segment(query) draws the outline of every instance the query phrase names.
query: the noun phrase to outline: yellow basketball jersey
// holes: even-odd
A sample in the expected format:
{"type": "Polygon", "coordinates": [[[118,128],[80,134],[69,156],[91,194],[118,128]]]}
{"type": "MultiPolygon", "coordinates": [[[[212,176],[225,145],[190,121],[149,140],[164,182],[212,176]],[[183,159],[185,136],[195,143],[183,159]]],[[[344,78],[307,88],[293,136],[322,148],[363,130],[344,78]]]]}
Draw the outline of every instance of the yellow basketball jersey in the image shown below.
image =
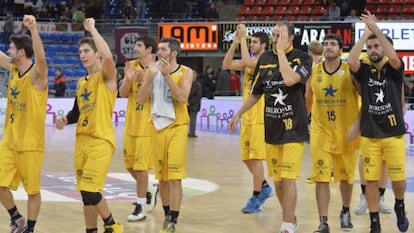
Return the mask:
{"type": "Polygon", "coordinates": [[[343,61],[340,66],[334,73],[330,74],[326,72],[322,62],[314,67],[311,82],[311,86],[313,94],[313,98],[311,128],[311,145],[332,153],[342,153],[347,151],[351,151],[356,149],[358,145],[358,139],[347,143],[347,131],[352,124],[357,118],[359,110],[358,101],[358,93],[352,82],[350,71],[348,64],[343,61]]]}
{"type": "MultiPolygon", "coordinates": [[[[155,129],[151,121],[151,100],[149,99],[142,104],[138,104],[136,99],[137,94],[140,89],[140,83],[135,79],[133,79],[131,85],[131,89],[128,95],[128,100],[126,114],[124,133],[133,136],[150,136],[155,133],[155,129]]],[[[138,59],[133,61],[132,61],[135,69],[139,71],[144,69],[140,64],[138,59]]]]}
{"type": "MultiPolygon", "coordinates": [[[[242,123],[245,124],[263,124],[264,122],[264,94],[255,105],[243,114],[242,119],[242,123]]],[[[251,68],[246,67],[244,71],[243,82],[243,102],[245,102],[249,96],[250,92],[255,80],[254,79],[253,74],[254,70],[251,68]]]]}
{"type": "Polygon", "coordinates": [[[106,140],[112,144],[115,148],[115,141],[114,128],[112,122],[113,109],[114,107],[117,92],[109,89],[103,80],[102,71],[96,73],[79,79],[77,85],[77,99],[80,115],[78,120],[76,134],[79,135],[85,135],[106,140]]]}
{"type": "Polygon", "coordinates": [[[32,84],[30,78],[34,70],[34,66],[30,67],[28,71],[21,76],[19,76],[19,71],[15,65],[11,65],[10,70],[10,75],[8,85],[8,97],[7,111],[5,120],[4,133],[2,141],[4,145],[13,150],[18,151],[44,151],[45,133],[45,125],[46,109],[48,93],[48,89],[42,90],[36,90],[32,84]]]}
{"type": "MultiPolygon", "coordinates": [[[[189,117],[187,107],[187,103],[182,104],[178,103],[175,101],[173,101],[175,112],[175,116],[176,118],[173,124],[172,124],[168,127],[172,127],[180,125],[184,125],[189,123],[189,117]]],[[[172,73],[170,75],[176,84],[177,82],[178,86],[183,80],[187,72],[191,71],[192,70],[188,67],[183,65],[179,65],[178,69],[172,73]]]]}

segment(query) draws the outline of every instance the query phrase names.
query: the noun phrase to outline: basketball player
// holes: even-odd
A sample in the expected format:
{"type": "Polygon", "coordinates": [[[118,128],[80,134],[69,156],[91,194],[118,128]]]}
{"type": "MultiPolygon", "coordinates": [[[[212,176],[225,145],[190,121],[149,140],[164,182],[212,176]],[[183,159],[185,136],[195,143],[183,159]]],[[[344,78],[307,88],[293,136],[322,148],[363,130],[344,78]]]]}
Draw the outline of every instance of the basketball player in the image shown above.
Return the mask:
{"type": "Polygon", "coordinates": [[[128,221],[140,221],[145,219],[147,210],[155,208],[157,191],[153,194],[147,191],[148,187],[148,170],[153,168],[154,160],[154,155],[151,141],[155,133],[155,129],[152,123],[149,121],[151,116],[150,100],[149,99],[143,104],[137,104],[136,96],[141,86],[143,79],[144,71],[149,65],[154,64],[157,50],[158,49],[156,41],[152,38],[147,36],[142,36],[137,39],[134,48],[138,58],[132,61],[127,62],[125,66],[125,75],[122,83],[119,89],[119,93],[121,97],[128,97],[128,102],[127,106],[124,133],[124,159],[125,167],[136,181],[137,198],[134,211],[127,218],[128,221]],[[147,203],[150,204],[147,209],[147,203]]]}
{"type": "Polygon", "coordinates": [[[39,35],[35,17],[31,15],[24,15],[23,24],[31,32],[31,37],[27,35],[11,35],[10,40],[10,46],[6,54],[0,51],[0,64],[2,68],[10,72],[7,96],[8,102],[3,137],[0,146],[0,201],[11,216],[11,233],[29,233],[34,232],[36,221],[40,211],[41,199],[40,189],[41,185],[41,170],[44,156],[45,136],[45,121],[48,92],[47,66],[43,44],[39,35]],[[17,209],[11,190],[16,190],[19,184],[21,180],[28,196],[27,211],[27,222],[17,209]],[[32,58],[34,55],[34,63],[32,58]]]}
{"type": "Polygon", "coordinates": [[[311,73],[312,60],[309,55],[297,49],[293,48],[294,30],[294,26],[290,23],[286,22],[280,22],[273,28],[273,50],[264,52],[258,61],[254,72],[255,82],[251,93],[229,124],[230,129],[234,131],[236,125],[241,115],[258,102],[263,94],[265,95],[264,119],[267,162],[269,173],[272,177],[274,181],[277,197],[282,208],[282,215],[283,221],[280,228],[280,232],[287,233],[293,233],[297,227],[295,214],[297,198],[296,179],[300,176],[301,164],[304,148],[304,143],[308,136],[308,123],[304,96],[305,84],[311,73]]]}
{"type": "Polygon", "coordinates": [[[162,38],[158,45],[158,63],[150,65],[144,76],[143,86],[137,95],[137,100],[138,104],[144,104],[152,93],[152,120],[157,130],[154,139],[154,144],[156,159],[155,169],[156,173],[156,177],[159,181],[160,193],[161,198],[165,215],[165,220],[160,232],[164,232],[173,233],[178,232],[176,226],[182,200],[182,181],[186,176],[186,156],[188,137],[188,128],[189,118],[187,108],[187,103],[192,83],[192,70],[188,67],[177,63],[177,58],[181,50],[179,41],[174,38],[162,38]]]}
{"type": "Polygon", "coordinates": [[[363,163],[364,177],[366,181],[366,195],[370,216],[370,223],[371,233],[377,233],[381,232],[379,209],[378,181],[380,181],[382,161],[385,160],[389,177],[392,182],[392,187],[395,197],[394,211],[397,217],[397,227],[402,232],[407,232],[409,224],[406,214],[404,200],[406,185],[405,162],[405,129],[401,99],[404,74],[404,67],[403,63],[396,53],[392,45],[383,34],[375,21],[376,17],[369,12],[362,14],[361,19],[365,24],[365,31],[359,40],[350,51],[348,62],[351,70],[360,84],[362,97],[361,118],[361,154],[363,163]],[[359,55],[365,42],[368,58],[364,60],[359,60],[359,55]]]}
{"type": "MultiPolygon", "coordinates": [[[[261,97],[257,104],[243,114],[240,136],[240,142],[241,158],[253,177],[253,193],[247,202],[246,206],[242,208],[242,212],[247,213],[252,213],[260,211],[261,207],[264,203],[266,199],[270,197],[272,189],[268,184],[264,176],[264,169],[263,162],[266,158],[264,135],[264,118],[263,114],[264,102],[264,97],[261,97]]],[[[226,54],[223,61],[223,68],[231,70],[244,70],[243,100],[247,99],[254,81],[253,72],[259,58],[266,49],[269,39],[267,34],[263,32],[256,32],[251,36],[250,49],[251,56],[247,47],[246,34],[246,26],[243,24],[239,24],[235,33],[233,42],[226,54]],[[235,50],[240,45],[242,59],[234,59],[235,50]]]]}
{"type": "Polygon", "coordinates": [[[94,18],[88,18],[83,22],[85,30],[89,32],[92,37],[85,37],[79,41],[79,55],[82,62],[89,74],[79,79],[77,85],[77,91],[73,109],[64,117],[57,119],[56,124],[56,129],[63,129],[66,124],[70,124],[77,123],[75,150],[75,165],[77,188],[81,193],[84,206],[83,207],[87,233],[97,233],[97,218],[98,214],[103,220],[104,224],[105,233],[123,233],[123,226],[115,221],[110,211],[106,201],[102,193],[109,168],[115,148],[115,136],[112,121],[112,114],[117,94],[116,71],[115,65],[110,48],[96,29],[94,18]]]}
{"type": "Polygon", "coordinates": [[[340,228],[343,230],[352,230],[353,226],[349,209],[352,196],[353,183],[356,163],[356,151],[358,147],[359,125],[359,119],[358,94],[357,89],[354,85],[348,64],[342,61],[340,56],[343,48],[343,40],[338,34],[327,34],[324,39],[323,44],[324,61],[315,65],[313,69],[311,78],[308,80],[306,88],[306,95],[307,108],[311,110],[310,144],[313,164],[312,169],[312,179],[316,184],[315,190],[320,222],[318,229],[315,233],[329,233],[330,229],[328,223],[328,211],[330,200],[330,190],[331,172],[333,169],[334,179],[335,182],[340,181],[340,190],[342,201],[342,209],[340,215],[340,228]]]}

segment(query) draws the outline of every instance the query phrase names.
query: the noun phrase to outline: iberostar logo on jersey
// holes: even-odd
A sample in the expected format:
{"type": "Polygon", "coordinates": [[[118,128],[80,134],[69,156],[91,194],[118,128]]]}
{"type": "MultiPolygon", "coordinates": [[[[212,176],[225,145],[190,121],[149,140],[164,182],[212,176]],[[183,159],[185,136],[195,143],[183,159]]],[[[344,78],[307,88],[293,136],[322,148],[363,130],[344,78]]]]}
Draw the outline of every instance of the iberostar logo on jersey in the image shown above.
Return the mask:
{"type": "Polygon", "coordinates": [[[91,102],[91,97],[92,91],[89,91],[85,88],[82,94],[81,93],[79,97],[80,101],[80,106],[79,110],[81,113],[90,111],[96,108],[96,103],[95,101],[91,102]]]}
{"type": "Polygon", "coordinates": [[[373,104],[369,104],[368,108],[368,112],[375,115],[381,115],[386,114],[393,111],[393,108],[391,103],[385,103],[385,94],[384,90],[386,89],[387,81],[386,79],[380,81],[369,78],[368,85],[368,86],[371,90],[370,89],[370,93],[373,93],[375,101],[375,105],[373,104]]]}
{"type": "Polygon", "coordinates": [[[10,88],[10,98],[8,98],[8,102],[9,106],[10,106],[15,110],[25,110],[26,108],[26,104],[27,103],[18,101],[18,97],[20,93],[21,92],[17,89],[19,88],[10,88]]]}
{"type": "Polygon", "coordinates": [[[293,109],[292,105],[288,104],[287,105],[285,101],[288,96],[288,93],[284,93],[281,88],[278,88],[276,93],[270,94],[270,96],[274,98],[273,106],[266,106],[266,115],[273,118],[284,118],[287,116],[293,115],[293,109]]]}

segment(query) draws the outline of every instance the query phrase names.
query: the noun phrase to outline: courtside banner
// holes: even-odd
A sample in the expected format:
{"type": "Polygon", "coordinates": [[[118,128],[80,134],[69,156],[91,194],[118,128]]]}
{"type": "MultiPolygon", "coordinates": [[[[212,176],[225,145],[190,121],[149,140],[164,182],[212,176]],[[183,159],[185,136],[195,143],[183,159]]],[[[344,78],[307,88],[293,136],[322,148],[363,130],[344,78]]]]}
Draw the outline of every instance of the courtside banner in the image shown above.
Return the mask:
{"type": "MultiPolygon", "coordinates": [[[[403,72],[407,75],[410,74],[414,74],[414,53],[413,51],[409,52],[403,51],[405,52],[397,51],[397,55],[401,58],[404,63],[405,72],[403,72]]],[[[413,48],[414,50],[414,47],[413,48]]]]}
{"type": "MultiPolygon", "coordinates": [[[[221,44],[220,45],[221,50],[225,52],[230,48],[231,44],[234,39],[234,37],[238,23],[227,23],[225,24],[220,24],[220,34],[219,39],[221,44]]],[[[247,33],[246,39],[249,41],[247,42],[249,45],[250,41],[251,35],[257,32],[265,32],[269,37],[269,46],[273,45],[272,44],[272,31],[275,25],[274,23],[246,23],[246,35],[247,33]]]]}
{"type": "MultiPolygon", "coordinates": [[[[394,48],[397,50],[413,50],[414,32],[414,22],[388,22],[390,23],[379,22],[378,25],[382,32],[393,40],[394,48]]],[[[355,41],[358,41],[361,37],[364,31],[365,25],[364,23],[355,23],[355,41]]]]}
{"type": "Polygon", "coordinates": [[[158,23],[158,41],[164,37],[175,37],[180,41],[181,45],[181,49],[185,51],[214,51],[218,50],[218,25],[215,23],[158,23]]]}
{"type": "Polygon", "coordinates": [[[115,29],[115,50],[117,57],[117,64],[123,64],[127,61],[136,58],[136,55],[133,49],[135,45],[136,39],[141,36],[148,35],[148,28],[142,27],[119,27],[115,29]]]}
{"type": "Polygon", "coordinates": [[[313,40],[317,40],[321,42],[324,40],[325,35],[333,33],[333,34],[337,34],[341,36],[343,40],[344,44],[343,52],[351,51],[350,50],[353,45],[354,41],[352,35],[352,23],[295,23],[295,34],[294,47],[307,52],[308,43],[313,40]]]}

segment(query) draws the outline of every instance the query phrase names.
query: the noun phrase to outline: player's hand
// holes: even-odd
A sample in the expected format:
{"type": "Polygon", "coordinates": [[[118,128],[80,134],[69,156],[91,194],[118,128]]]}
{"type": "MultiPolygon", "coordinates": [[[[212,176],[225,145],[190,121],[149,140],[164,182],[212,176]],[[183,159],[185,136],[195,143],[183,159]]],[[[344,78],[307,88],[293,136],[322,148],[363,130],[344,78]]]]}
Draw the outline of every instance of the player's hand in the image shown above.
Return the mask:
{"type": "Polygon", "coordinates": [[[169,74],[170,67],[169,60],[168,58],[162,58],[158,60],[158,67],[164,77],[168,76],[169,74]]]}
{"type": "Polygon", "coordinates": [[[131,63],[132,62],[128,62],[125,64],[124,71],[124,78],[125,80],[130,82],[134,79],[138,81],[139,82],[141,82],[143,78],[144,72],[143,70],[139,70],[139,71],[135,69],[131,63]]]}
{"type": "Polygon", "coordinates": [[[56,129],[61,130],[63,129],[65,125],[67,125],[68,122],[66,116],[65,116],[58,118],[56,121],[55,125],[56,129]]]}
{"type": "Polygon", "coordinates": [[[373,13],[372,15],[370,11],[367,11],[366,14],[362,14],[360,18],[362,20],[372,33],[376,34],[381,32],[381,31],[376,22],[377,21],[375,16],[373,13]]]}
{"type": "Polygon", "coordinates": [[[246,37],[247,36],[246,33],[246,26],[243,24],[239,24],[237,27],[237,31],[240,38],[242,39],[246,37]]]}
{"type": "Polygon", "coordinates": [[[228,127],[231,133],[234,133],[236,130],[236,125],[237,125],[240,118],[240,114],[238,113],[237,112],[233,118],[232,117],[229,123],[228,127]]]}
{"type": "Polygon", "coordinates": [[[289,47],[290,46],[288,38],[289,37],[287,28],[282,28],[280,31],[280,33],[277,41],[276,48],[278,53],[285,53],[285,52],[289,47]]]}
{"type": "Polygon", "coordinates": [[[23,25],[29,29],[31,31],[37,27],[36,24],[37,26],[36,22],[36,18],[32,15],[24,15],[23,20],[23,25]]]}
{"type": "Polygon", "coordinates": [[[154,64],[150,64],[148,68],[146,69],[147,77],[145,78],[148,78],[152,80],[153,80],[159,71],[159,69],[157,63],[152,63],[154,64]]]}
{"type": "Polygon", "coordinates": [[[359,138],[360,132],[360,123],[358,119],[357,121],[352,124],[348,130],[347,135],[347,139],[345,139],[349,142],[357,138],[358,136],[359,138]]]}
{"type": "Polygon", "coordinates": [[[93,18],[86,18],[83,23],[83,25],[86,31],[91,32],[94,28],[95,30],[95,19],[93,18]]]}

